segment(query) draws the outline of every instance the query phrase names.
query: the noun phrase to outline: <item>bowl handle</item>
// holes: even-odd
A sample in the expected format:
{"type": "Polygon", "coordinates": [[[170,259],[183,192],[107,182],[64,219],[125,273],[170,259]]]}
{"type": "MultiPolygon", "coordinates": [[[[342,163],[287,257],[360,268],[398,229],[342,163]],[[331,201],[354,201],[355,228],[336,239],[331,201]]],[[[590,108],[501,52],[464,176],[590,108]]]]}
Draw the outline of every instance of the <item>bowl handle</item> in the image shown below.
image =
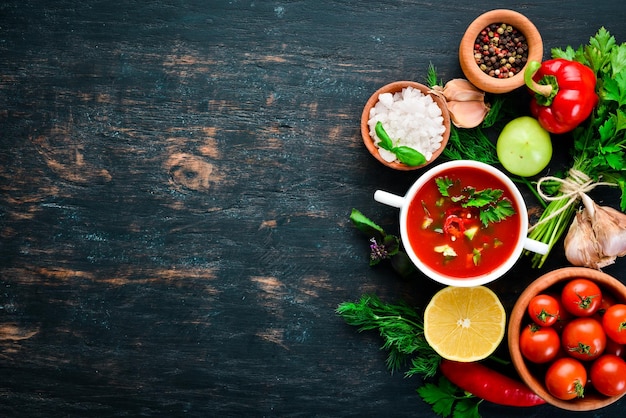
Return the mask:
{"type": "Polygon", "coordinates": [[[377,190],[374,194],[374,200],[380,203],[382,203],[392,207],[401,208],[404,204],[404,197],[399,196],[382,190],[377,190]]]}
{"type": "Polygon", "coordinates": [[[541,255],[545,255],[549,251],[549,247],[548,244],[535,240],[528,238],[526,238],[523,245],[524,249],[541,255]]]}

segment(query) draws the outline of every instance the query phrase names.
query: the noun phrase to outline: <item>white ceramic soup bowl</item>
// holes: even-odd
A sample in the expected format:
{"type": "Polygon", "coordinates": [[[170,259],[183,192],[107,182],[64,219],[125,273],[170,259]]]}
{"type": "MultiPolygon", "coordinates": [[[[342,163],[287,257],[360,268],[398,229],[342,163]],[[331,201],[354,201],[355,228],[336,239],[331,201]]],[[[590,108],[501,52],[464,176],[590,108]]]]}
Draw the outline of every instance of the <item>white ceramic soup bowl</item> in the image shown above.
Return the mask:
{"type": "MultiPolygon", "coordinates": [[[[443,163],[432,168],[419,177],[404,196],[400,196],[381,190],[377,190],[374,195],[374,199],[379,202],[400,209],[399,220],[400,233],[405,251],[411,260],[420,271],[430,278],[442,284],[460,287],[467,287],[483,285],[498,279],[513,267],[525,249],[540,254],[545,254],[548,250],[547,244],[528,238],[528,215],[526,205],[521,194],[513,182],[501,171],[489,165],[480,162],[468,160],[458,160],[443,163]],[[409,219],[409,208],[412,201],[417,198],[424,185],[436,178],[452,174],[456,169],[457,174],[460,169],[476,169],[486,176],[491,176],[505,186],[505,192],[510,198],[519,218],[517,230],[511,238],[514,246],[508,256],[500,258],[495,266],[491,269],[478,274],[450,275],[436,270],[424,262],[425,253],[434,250],[431,242],[411,242],[409,238],[408,225],[413,222],[422,222],[421,218],[409,219]]],[[[509,218],[499,222],[507,222],[514,218],[509,218]]]]}

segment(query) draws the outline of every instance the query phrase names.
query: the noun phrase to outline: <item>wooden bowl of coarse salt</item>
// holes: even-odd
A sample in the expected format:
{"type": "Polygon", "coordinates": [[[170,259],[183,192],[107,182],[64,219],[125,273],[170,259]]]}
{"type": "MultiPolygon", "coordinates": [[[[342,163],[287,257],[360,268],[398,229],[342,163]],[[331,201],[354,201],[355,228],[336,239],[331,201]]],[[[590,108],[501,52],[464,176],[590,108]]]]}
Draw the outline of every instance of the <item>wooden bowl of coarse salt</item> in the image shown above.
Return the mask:
{"type": "Polygon", "coordinates": [[[361,132],[364,143],[370,153],[380,162],[388,167],[398,170],[414,170],[422,168],[433,162],[443,151],[448,141],[450,134],[450,117],[444,100],[436,95],[431,93],[428,87],[419,83],[410,81],[396,81],[380,88],[371,96],[364,107],[361,119],[361,132]],[[375,126],[379,120],[395,146],[408,146],[417,150],[426,157],[426,162],[420,165],[412,166],[399,162],[394,154],[379,147],[380,138],[376,135],[375,126]]]}

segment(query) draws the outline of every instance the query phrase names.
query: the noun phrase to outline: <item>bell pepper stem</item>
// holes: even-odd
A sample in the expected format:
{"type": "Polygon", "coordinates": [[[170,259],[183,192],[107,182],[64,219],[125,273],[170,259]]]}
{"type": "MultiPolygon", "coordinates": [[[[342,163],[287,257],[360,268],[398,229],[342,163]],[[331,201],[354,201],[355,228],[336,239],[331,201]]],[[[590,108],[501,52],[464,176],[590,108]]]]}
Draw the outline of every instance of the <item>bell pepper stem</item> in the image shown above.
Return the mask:
{"type": "Polygon", "coordinates": [[[552,93],[553,89],[552,85],[548,84],[543,85],[536,82],[533,77],[541,67],[541,63],[537,61],[529,61],[526,68],[524,72],[524,80],[527,87],[534,92],[538,94],[549,98],[552,93]]]}

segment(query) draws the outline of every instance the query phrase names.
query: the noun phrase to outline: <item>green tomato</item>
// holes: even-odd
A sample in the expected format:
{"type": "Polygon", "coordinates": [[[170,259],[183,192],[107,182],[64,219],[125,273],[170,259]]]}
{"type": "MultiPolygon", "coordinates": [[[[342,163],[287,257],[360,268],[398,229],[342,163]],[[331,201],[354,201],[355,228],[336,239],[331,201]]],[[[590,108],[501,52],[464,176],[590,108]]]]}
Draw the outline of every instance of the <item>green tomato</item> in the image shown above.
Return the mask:
{"type": "Polygon", "coordinates": [[[523,116],[510,121],[503,129],[498,138],[496,148],[498,158],[500,162],[506,170],[515,175],[526,177],[535,175],[542,171],[548,164],[551,159],[553,150],[550,135],[540,124],[536,119],[528,116],[523,116]]]}

